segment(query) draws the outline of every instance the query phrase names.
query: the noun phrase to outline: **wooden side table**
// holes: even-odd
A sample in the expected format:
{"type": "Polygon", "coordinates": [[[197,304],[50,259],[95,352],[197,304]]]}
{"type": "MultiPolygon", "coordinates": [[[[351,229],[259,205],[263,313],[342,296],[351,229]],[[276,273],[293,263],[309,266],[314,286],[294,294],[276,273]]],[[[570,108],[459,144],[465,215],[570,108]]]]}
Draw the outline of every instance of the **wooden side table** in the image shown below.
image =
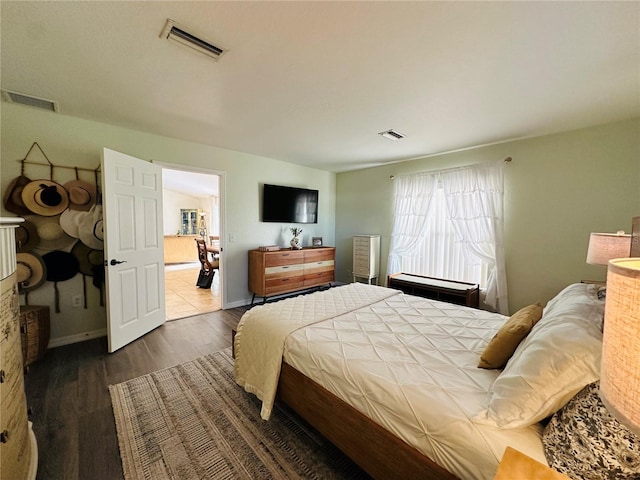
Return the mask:
{"type": "Polygon", "coordinates": [[[510,447],[507,447],[501,461],[494,480],[513,480],[517,479],[538,480],[571,480],[567,476],[556,471],[545,465],[510,447]]]}

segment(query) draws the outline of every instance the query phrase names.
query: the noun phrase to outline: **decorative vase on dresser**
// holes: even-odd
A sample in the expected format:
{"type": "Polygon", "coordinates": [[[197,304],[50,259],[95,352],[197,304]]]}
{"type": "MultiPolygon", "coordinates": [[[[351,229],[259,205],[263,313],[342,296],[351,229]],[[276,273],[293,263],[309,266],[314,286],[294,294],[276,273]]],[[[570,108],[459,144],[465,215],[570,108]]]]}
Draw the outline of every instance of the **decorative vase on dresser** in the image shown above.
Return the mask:
{"type": "Polygon", "coordinates": [[[35,479],[37,467],[37,444],[27,416],[26,397],[24,387],[23,362],[19,321],[19,299],[16,269],[15,228],[23,219],[0,217],[0,367],[0,465],[2,478],[19,480],[28,479],[35,479]]]}

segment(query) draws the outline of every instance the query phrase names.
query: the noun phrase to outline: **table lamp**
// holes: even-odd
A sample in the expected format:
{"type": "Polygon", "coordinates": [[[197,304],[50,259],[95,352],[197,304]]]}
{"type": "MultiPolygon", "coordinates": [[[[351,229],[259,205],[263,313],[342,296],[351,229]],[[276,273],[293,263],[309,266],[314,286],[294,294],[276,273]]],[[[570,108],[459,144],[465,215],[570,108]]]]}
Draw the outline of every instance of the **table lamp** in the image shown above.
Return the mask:
{"type": "Polygon", "coordinates": [[[605,233],[591,233],[589,241],[586,263],[596,265],[607,265],[609,260],[615,258],[628,257],[631,246],[631,235],[623,233],[625,231],[619,231],[615,234],[605,233]]]}
{"type": "Polygon", "coordinates": [[[605,307],[605,315],[603,341],[603,351],[600,386],[600,397],[611,414],[619,421],[637,435],[640,436],[640,258],[617,258],[609,261],[607,280],[607,297],[605,307]]]}

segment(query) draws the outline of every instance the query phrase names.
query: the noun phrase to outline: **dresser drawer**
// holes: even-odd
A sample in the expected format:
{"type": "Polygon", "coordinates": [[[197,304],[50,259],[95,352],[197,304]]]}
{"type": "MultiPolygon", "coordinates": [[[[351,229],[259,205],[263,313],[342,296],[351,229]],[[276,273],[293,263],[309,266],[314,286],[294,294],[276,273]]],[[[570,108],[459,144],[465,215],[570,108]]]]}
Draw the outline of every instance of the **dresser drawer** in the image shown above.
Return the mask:
{"type": "Polygon", "coordinates": [[[321,249],[319,250],[309,250],[305,251],[304,261],[308,264],[309,263],[326,260],[330,260],[333,261],[335,254],[334,249],[321,249]]]}
{"type": "Polygon", "coordinates": [[[304,268],[304,274],[306,275],[310,273],[316,273],[321,271],[325,271],[334,270],[334,260],[323,260],[310,263],[305,263],[304,268]]]}
{"type": "Polygon", "coordinates": [[[304,284],[304,276],[301,274],[296,276],[290,277],[284,277],[268,278],[265,283],[266,295],[271,295],[279,293],[282,293],[298,289],[303,288],[304,284]]]}
{"type": "Polygon", "coordinates": [[[370,245],[371,239],[368,237],[354,237],[354,246],[368,249],[370,245]]]}
{"type": "Polygon", "coordinates": [[[268,278],[275,278],[279,277],[288,276],[302,275],[304,268],[304,264],[300,263],[300,264],[283,265],[277,266],[272,266],[265,268],[264,274],[268,278]]]}
{"type": "Polygon", "coordinates": [[[329,270],[331,271],[317,272],[313,273],[304,275],[304,286],[307,287],[330,283],[334,281],[334,270],[329,270]]]}
{"type": "Polygon", "coordinates": [[[353,274],[356,275],[363,276],[367,276],[372,273],[370,267],[369,269],[369,265],[367,265],[363,267],[362,266],[353,268],[353,274]]]}
{"type": "Polygon", "coordinates": [[[354,266],[357,265],[367,265],[371,262],[371,258],[369,256],[359,255],[355,255],[357,256],[353,257],[353,262],[354,266]]]}
{"type": "Polygon", "coordinates": [[[272,253],[265,255],[265,267],[287,265],[302,263],[304,263],[304,253],[301,251],[293,251],[284,251],[272,253]]]}

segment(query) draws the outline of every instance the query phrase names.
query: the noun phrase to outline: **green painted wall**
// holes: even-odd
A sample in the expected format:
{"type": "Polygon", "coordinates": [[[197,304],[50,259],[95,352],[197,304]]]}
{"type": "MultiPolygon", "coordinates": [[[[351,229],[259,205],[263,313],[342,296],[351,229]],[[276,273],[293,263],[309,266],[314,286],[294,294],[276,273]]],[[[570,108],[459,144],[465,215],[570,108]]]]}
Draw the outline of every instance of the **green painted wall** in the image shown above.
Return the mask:
{"type": "MultiPolygon", "coordinates": [[[[306,243],[313,236],[323,236],[325,245],[337,245],[337,280],[351,281],[351,235],[378,233],[382,235],[382,266],[385,273],[390,233],[392,180],[390,176],[484,162],[499,161],[510,155],[514,159],[505,171],[505,233],[507,269],[511,311],[534,301],[545,302],[567,284],[584,279],[605,279],[605,268],[585,264],[588,236],[591,231],[613,232],[620,229],[629,230],[631,217],[640,213],[640,120],[632,120],[554,135],[517,141],[336,175],[271,159],[155,135],[2,102],[0,130],[1,145],[0,190],[19,174],[19,159],[23,158],[33,141],[38,141],[54,164],[94,168],[99,165],[101,148],[106,147],[148,160],[209,169],[225,174],[224,224],[226,236],[233,235],[235,242],[225,242],[225,294],[228,307],[245,304],[251,298],[247,288],[247,250],[266,244],[284,244],[289,236],[285,225],[260,223],[260,183],[274,183],[320,189],[320,224],[303,226],[306,243]]],[[[106,324],[105,308],[99,306],[97,290],[87,283],[89,309],[73,309],[70,297],[82,292],[82,276],[60,284],[62,312],[52,317],[52,340],[79,339],[85,334],[102,330],[106,324]]],[[[53,285],[48,283],[29,294],[30,304],[53,304],[53,285]]],[[[48,178],[48,168],[29,166],[26,173],[33,178],[48,178]]],[[[71,179],[73,171],[56,171],[56,180],[63,182],[71,179]]],[[[14,216],[3,210],[1,216],[14,216]]],[[[44,160],[35,153],[34,160],[44,160]]]]}
{"type": "Polygon", "coordinates": [[[351,281],[351,236],[355,234],[381,234],[382,252],[382,276],[386,273],[392,214],[392,181],[389,176],[447,168],[477,163],[500,161],[509,156],[514,160],[505,167],[505,244],[510,312],[536,301],[546,302],[566,285],[583,279],[604,280],[607,268],[585,264],[589,232],[630,231],[631,217],[640,215],[640,119],[611,124],[473,149],[337,175],[337,212],[336,219],[337,275],[341,281],[351,281]]]}
{"type": "MultiPolygon", "coordinates": [[[[285,244],[291,236],[286,224],[261,223],[260,218],[260,184],[269,183],[314,188],[320,191],[319,224],[303,225],[305,246],[314,235],[323,237],[325,245],[333,245],[335,236],[335,174],[266,158],[155,135],[3,102],[1,106],[1,145],[0,188],[4,189],[11,180],[19,174],[19,159],[23,158],[34,141],[37,141],[54,164],[95,168],[99,165],[102,148],[105,147],[147,160],[211,169],[224,174],[225,182],[224,226],[226,239],[223,268],[224,292],[227,308],[249,303],[251,297],[247,285],[247,251],[260,245],[285,244]],[[229,235],[236,240],[229,242],[229,235]]],[[[52,340],[64,338],[71,340],[88,332],[96,332],[106,327],[106,311],[99,304],[98,291],[88,281],[87,294],[89,309],[74,309],[71,305],[71,297],[82,292],[82,275],[59,284],[62,312],[52,316],[52,340]]],[[[31,305],[53,304],[53,285],[48,282],[28,295],[31,305]]],[[[48,168],[28,165],[26,175],[33,179],[50,177],[48,168]]],[[[55,170],[55,180],[63,183],[73,178],[73,170],[55,170]]],[[[35,150],[30,159],[37,161],[45,161],[35,150]]],[[[15,216],[3,209],[2,216],[15,216]]]]}

